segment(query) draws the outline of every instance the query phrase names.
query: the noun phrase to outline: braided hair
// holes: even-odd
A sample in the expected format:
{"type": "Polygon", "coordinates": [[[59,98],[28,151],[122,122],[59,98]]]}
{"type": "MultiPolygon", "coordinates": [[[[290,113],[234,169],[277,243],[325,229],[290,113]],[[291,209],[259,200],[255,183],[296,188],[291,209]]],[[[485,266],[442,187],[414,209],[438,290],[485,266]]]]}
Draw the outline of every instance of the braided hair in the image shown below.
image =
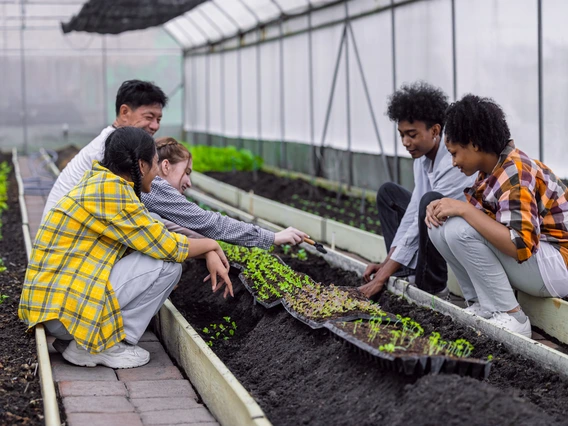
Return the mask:
{"type": "Polygon", "coordinates": [[[171,137],[163,137],[156,139],[156,143],[157,151],[159,158],[160,165],[162,161],[167,159],[171,164],[176,164],[180,162],[190,160],[192,157],[192,155],[186,147],[182,144],[178,142],[175,138],[171,137]]]}
{"type": "Polygon", "coordinates": [[[141,195],[141,176],[139,164],[139,159],[151,165],[156,154],[156,146],[153,138],[142,129],[131,127],[123,127],[112,132],[105,142],[105,150],[103,159],[101,165],[117,175],[129,175],[134,183],[134,190],[139,200],[141,195]]]}

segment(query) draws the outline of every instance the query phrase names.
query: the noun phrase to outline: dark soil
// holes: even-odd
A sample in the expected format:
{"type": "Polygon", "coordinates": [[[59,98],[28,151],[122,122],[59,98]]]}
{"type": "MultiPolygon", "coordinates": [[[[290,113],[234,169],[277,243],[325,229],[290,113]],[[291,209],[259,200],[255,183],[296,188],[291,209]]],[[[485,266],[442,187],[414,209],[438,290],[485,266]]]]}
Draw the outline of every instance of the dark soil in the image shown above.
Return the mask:
{"type": "Polygon", "coordinates": [[[253,172],[237,171],[233,172],[211,172],[205,173],[210,177],[237,187],[246,191],[253,190],[255,194],[326,218],[330,218],[339,222],[380,235],[382,233],[375,204],[364,200],[364,214],[361,214],[362,198],[349,197],[342,193],[338,195],[336,191],[332,191],[312,185],[308,182],[301,179],[293,179],[279,176],[261,171],[257,171],[258,177],[257,181],[253,179],[253,172]]]}
{"type": "MultiPolygon", "coordinates": [[[[0,242],[0,256],[8,270],[0,274],[0,294],[8,296],[0,306],[0,424],[15,424],[38,425],[43,424],[43,404],[38,376],[36,372],[37,360],[34,333],[26,333],[26,326],[18,319],[17,312],[20,295],[27,265],[27,261],[22,231],[20,210],[18,200],[18,190],[16,182],[12,171],[9,182],[9,208],[2,216],[3,225],[1,229],[2,238],[0,242]]],[[[0,156],[0,161],[10,161],[9,156],[0,156]]]]}
{"type": "MultiPolygon", "coordinates": [[[[214,343],[213,349],[258,402],[274,425],[366,425],[377,424],[400,425],[535,425],[568,424],[568,382],[530,361],[511,353],[499,343],[453,322],[449,317],[411,305],[395,296],[386,293],[381,296],[380,302],[386,311],[412,317],[424,327],[426,334],[436,330],[446,339],[466,338],[475,346],[473,357],[483,358],[491,354],[494,360],[490,378],[484,381],[452,375],[425,376],[420,378],[403,376],[381,369],[377,365],[334,339],[325,330],[313,330],[293,318],[281,306],[268,310],[253,304],[252,296],[238,283],[235,289],[235,297],[227,300],[212,294],[209,286],[201,282],[207,271],[202,261],[192,261],[172,297],[174,303],[198,330],[227,316],[238,325],[236,335],[228,340],[214,343]]],[[[312,255],[304,262],[281,255],[294,269],[307,273],[316,280],[339,285],[359,285],[359,279],[355,274],[336,269],[312,255]]]]}

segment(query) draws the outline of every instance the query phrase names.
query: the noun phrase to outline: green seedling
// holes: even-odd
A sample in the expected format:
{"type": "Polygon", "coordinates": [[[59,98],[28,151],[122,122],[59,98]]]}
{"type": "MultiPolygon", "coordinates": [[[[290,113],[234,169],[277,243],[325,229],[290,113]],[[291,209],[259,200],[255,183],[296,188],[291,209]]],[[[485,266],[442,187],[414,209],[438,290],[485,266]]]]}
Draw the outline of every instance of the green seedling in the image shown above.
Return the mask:
{"type": "Polygon", "coordinates": [[[2,304],[5,300],[9,298],[9,296],[4,294],[0,294],[0,304],[2,304]]]}
{"type": "Polygon", "coordinates": [[[236,323],[228,316],[223,317],[224,322],[218,323],[213,323],[208,326],[210,327],[204,327],[202,330],[203,333],[207,335],[209,339],[206,343],[211,347],[213,346],[213,340],[227,340],[235,335],[237,327],[236,323]]]}

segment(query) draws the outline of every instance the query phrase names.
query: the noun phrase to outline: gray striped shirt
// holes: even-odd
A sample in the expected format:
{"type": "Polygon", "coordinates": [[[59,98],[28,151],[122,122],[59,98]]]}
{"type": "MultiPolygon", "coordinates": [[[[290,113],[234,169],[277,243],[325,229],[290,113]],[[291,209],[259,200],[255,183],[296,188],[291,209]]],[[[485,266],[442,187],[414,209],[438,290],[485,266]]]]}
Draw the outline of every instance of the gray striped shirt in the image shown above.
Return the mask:
{"type": "Polygon", "coordinates": [[[141,193],[142,201],[149,211],[180,226],[190,229],[206,237],[248,247],[256,246],[267,250],[274,243],[274,233],[255,225],[224,216],[219,213],[204,210],[194,203],[190,201],[182,194],[165,180],[158,176],[153,180],[150,193],[141,193]]]}

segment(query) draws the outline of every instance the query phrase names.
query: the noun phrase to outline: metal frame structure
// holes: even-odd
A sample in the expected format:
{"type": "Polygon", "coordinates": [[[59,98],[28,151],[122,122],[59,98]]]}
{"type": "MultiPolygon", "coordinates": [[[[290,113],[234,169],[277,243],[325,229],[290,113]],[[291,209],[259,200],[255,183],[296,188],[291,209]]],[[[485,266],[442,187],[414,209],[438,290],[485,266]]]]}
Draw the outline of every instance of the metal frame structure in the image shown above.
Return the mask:
{"type": "MultiPolygon", "coordinates": [[[[396,9],[422,0],[405,0],[397,2],[390,0],[390,4],[350,17],[348,11],[349,0],[340,0],[315,7],[310,0],[305,0],[306,9],[296,14],[286,14],[276,0],[269,0],[279,9],[280,17],[261,24],[259,18],[244,0],[238,0],[255,17],[255,24],[252,28],[244,29],[235,22],[237,34],[217,40],[211,44],[217,47],[215,51],[221,54],[234,49],[238,51],[239,58],[243,45],[240,41],[237,48],[224,46],[231,38],[238,37],[242,40],[247,33],[257,32],[256,40],[246,43],[248,47],[256,46],[257,88],[257,130],[259,141],[262,137],[262,114],[260,80],[261,58],[259,45],[273,41],[279,41],[280,83],[280,125],[281,131],[280,166],[287,169],[285,135],[285,118],[284,108],[285,96],[283,59],[283,39],[308,32],[309,72],[309,112],[311,155],[312,168],[314,176],[321,174],[322,149],[325,144],[327,130],[337,82],[337,77],[342,57],[345,56],[345,83],[347,99],[346,107],[348,158],[348,185],[353,184],[353,157],[351,135],[351,122],[350,97],[352,77],[349,68],[350,43],[352,45],[364,90],[365,96],[372,119],[374,132],[380,149],[383,167],[389,179],[400,182],[398,146],[398,130],[394,125],[394,159],[392,171],[386,159],[380,134],[368,87],[351,22],[369,15],[391,11],[391,33],[392,77],[393,91],[397,89],[396,13],[396,9]],[[340,24],[345,25],[340,42],[326,111],[323,131],[319,146],[315,143],[313,79],[313,55],[312,34],[315,30],[340,24]],[[316,26],[312,25],[312,15],[315,11],[339,5],[344,3],[346,12],[344,20],[337,20],[316,26]],[[308,20],[308,28],[284,34],[283,25],[286,20],[306,15],[308,20]],[[278,37],[262,37],[263,27],[278,26],[278,37]]],[[[539,140],[539,159],[543,158],[543,138],[542,37],[542,0],[536,0],[538,5],[538,40],[539,140]]],[[[451,47],[453,83],[452,90],[453,99],[457,98],[457,83],[458,79],[456,37],[456,9],[455,0],[451,0],[451,47]]],[[[197,44],[185,50],[186,57],[205,55],[209,54],[201,49],[205,46],[197,44]]],[[[242,117],[238,115],[239,145],[242,146],[242,117]]],[[[217,1],[211,0],[219,10],[224,10],[217,1]]],[[[239,89],[241,84],[241,78],[239,73],[239,89]]]]}
{"type": "MultiPolygon", "coordinates": [[[[237,121],[239,146],[243,146],[242,87],[242,62],[241,53],[245,37],[249,34],[256,34],[255,40],[246,43],[247,47],[256,46],[257,98],[257,130],[259,141],[262,136],[262,98],[261,85],[262,71],[261,44],[277,40],[279,44],[280,82],[280,166],[287,169],[285,95],[284,54],[283,39],[303,33],[308,33],[309,111],[309,142],[311,146],[311,162],[314,175],[321,173],[323,151],[335,90],[339,68],[345,55],[345,73],[347,136],[349,163],[348,184],[353,183],[353,160],[351,126],[351,79],[361,78],[367,105],[373,121],[373,128],[381,153],[383,166],[389,178],[396,182],[400,181],[398,143],[394,143],[394,163],[391,171],[386,157],[361,60],[355,35],[352,28],[352,21],[374,14],[390,12],[391,26],[392,83],[394,91],[397,87],[396,9],[424,0],[405,0],[397,2],[390,0],[390,4],[356,15],[349,15],[349,0],[336,0],[317,6],[310,0],[305,0],[305,8],[296,13],[286,12],[278,0],[269,0],[280,14],[264,23],[245,0],[234,0],[247,10],[254,21],[252,26],[243,27],[223,6],[218,0],[212,0],[206,3],[213,14],[213,8],[232,24],[231,28],[221,28],[203,8],[199,7],[183,16],[185,25],[179,25],[173,20],[163,28],[183,50],[183,57],[191,63],[193,80],[195,73],[195,63],[191,57],[201,55],[220,54],[221,85],[220,89],[222,138],[225,142],[226,118],[225,106],[226,92],[224,53],[235,49],[237,53],[237,121]],[[344,26],[329,94],[322,137],[318,146],[315,139],[314,96],[313,31],[336,25],[344,26]],[[345,18],[313,26],[312,17],[314,12],[343,4],[345,8],[345,18]],[[285,21],[305,15],[309,23],[306,29],[284,33],[283,27],[285,21]],[[349,68],[349,56],[355,56],[359,77],[354,77],[349,68]],[[265,37],[265,27],[278,26],[278,36],[265,37]],[[189,48],[169,29],[168,25],[191,44],[189,48]],[[205,24],[215,30],[214,38],[203,29],[205,24]],[[238,42],[236,47],[224,46],[236,38],[238,42]],[[203,20],[199,23],[195,16],[200,16],[203,20]]],[[[43,27],[25,28],[26,16],[25,5],[57,5],[68,6],[79,5],[84,2],[58,1],[37,2],[20,0],[22,11],[20,28],[6,27],[0,28],[5,31],[20,30],[20,58],[23,76],[21,86],[24,127],[24,147],[28,145],[26,92],[24,30],[29,31],[43,27]]],[[[538,25],[538,103],[539,159],[543,159],[544,154],[543,81],[543,47],[542,0],[536,0],[538,13],[536,17],[538,25]]],[[[455,0],[451,0],[451,46],[453,86],[453,99],[457,97],[457,84],[458,80],[456,36],[456,9],[455,0]]],[[[103,37],[101,56],[103,85],[107,85],[107,53],[106,38],[103,37]]],[[[184,87],[182,115],[185,122],[185,98],[191,94],[184,91],[191,90],[185,83],[185,72],[182,72],[182,80],[180,87],[184,87]]],[[[210,133],[210,104],[208,100],[206,110],[207,132],[210,133]]],[[[107,105],[107,92],[103,94],[105,109],[103,113],[105,122],[108,116],[107,105]]],[[[54,20],[52,16],[35,16],[33,21],[54,20]]],[[[195,122],[195,110],[192,103],[187,117],[194,117],[190,121],[195,122]]],[[[0,0],[0,4],[14,4],[14,0],[0,0]]],[[[207,78],[206,93],[210,94],[210,78],[207,78]]],[[[206,58],[207,76],[210,70],[210,61],[206,58]]],[[[397,140],[397,131],[395,126],[393,139],[397,140]]]]}

